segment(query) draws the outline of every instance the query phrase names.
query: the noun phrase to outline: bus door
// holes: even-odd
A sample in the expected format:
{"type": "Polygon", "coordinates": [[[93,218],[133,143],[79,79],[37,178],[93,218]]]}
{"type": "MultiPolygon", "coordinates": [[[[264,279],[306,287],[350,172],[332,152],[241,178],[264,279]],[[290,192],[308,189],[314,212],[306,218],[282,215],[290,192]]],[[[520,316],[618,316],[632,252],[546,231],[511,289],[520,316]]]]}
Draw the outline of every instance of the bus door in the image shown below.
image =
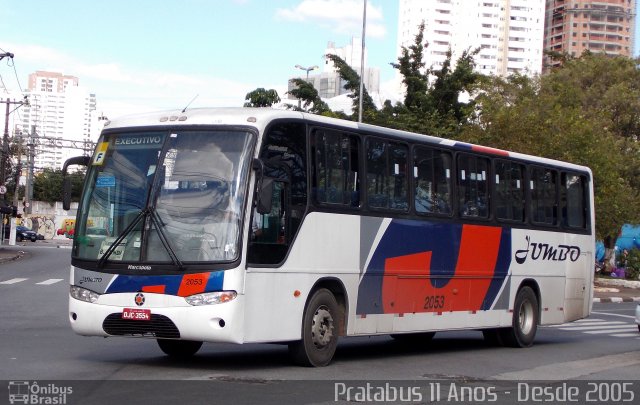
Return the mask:
{"type": "Polygon", "coordinates": [[[286,256],[291,239],[289,219],[291,218],[290,203],[290,175],[287,165],[268,163],[264,165],[262,181],[257,186],[255,204],[252,214],[252,225],[248,251],[248,261],[255,264],[274,265],[281,263],[286,256]]]}

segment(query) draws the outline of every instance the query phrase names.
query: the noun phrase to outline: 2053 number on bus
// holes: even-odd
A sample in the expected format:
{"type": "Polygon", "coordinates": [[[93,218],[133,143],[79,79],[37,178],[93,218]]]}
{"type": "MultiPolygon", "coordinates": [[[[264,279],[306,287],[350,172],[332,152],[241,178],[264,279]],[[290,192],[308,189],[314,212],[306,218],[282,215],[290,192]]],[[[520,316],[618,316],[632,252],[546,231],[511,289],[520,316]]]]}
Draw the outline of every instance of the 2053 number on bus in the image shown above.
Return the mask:
{"type": "Polygon", "coordinates": [[[424,302],[424,307],[422,308],[429,310],[440,309],[444,308],[445,302],[445,296],[439,295],[435,296],[426,296],[424,302]]]}

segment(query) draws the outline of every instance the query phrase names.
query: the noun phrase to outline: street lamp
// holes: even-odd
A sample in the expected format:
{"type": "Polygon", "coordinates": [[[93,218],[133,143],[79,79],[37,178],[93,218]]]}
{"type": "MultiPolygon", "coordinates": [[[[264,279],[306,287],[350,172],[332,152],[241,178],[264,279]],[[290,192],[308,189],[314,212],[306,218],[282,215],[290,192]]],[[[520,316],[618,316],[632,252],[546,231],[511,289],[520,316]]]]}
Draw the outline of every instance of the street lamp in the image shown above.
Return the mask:
{"type": "MultiPolygon", "coordinates": [[[[309,72],[320,68],[316,65],[309,67],[304,67],[296,63],[295,68],[306,71],[306,80],[308,83],[309,72]]],[[[301,109],[301,101],[299,98],[298,103],[298,108],[301,109]]]]}

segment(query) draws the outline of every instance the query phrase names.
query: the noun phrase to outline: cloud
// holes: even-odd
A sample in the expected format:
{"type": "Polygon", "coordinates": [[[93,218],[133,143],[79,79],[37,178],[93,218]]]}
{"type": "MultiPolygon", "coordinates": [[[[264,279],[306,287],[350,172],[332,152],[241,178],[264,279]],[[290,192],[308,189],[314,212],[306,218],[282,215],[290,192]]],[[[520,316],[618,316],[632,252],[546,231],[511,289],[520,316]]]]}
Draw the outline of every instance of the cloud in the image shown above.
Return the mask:
{"type": "MultiPolygon", "coordinates": [[[[330,28],[334,32],[342,34],[353,34],[360,33],[362,29],[363,0],[304,0],[293,8],[278,9],[276,12],[276,17],[282,20],[296,22],[311,23],[330,28]]],[[[368,2],[367,9],[367,20],[366,33],[367,37],[380,38],[386,36],[386,29],[383,23],[383,17],[381,8],[372,5],[368,2]]]]}
{"type": "MultiPolygon", "coordinates": [[[[38,70],[57,72],[78,77],[81,85],[96,95],[98,110],[110,118],[133,113],[178,108],[183,108],[198,94],[191,107],[205,107],[242,106],[247,93],[259,86],[255,83],[232,80],[205,74],[187,74],[134,67],[118,63],[91,63],[70,53],[37,45],[17,44],[3,44],[3,49],[9,49],[16,54],[15,62],[23,88],[27,90],[27,75],[38,70]]],[[[287,88],[278,88],[281,98],[287,88]]],[[[269,88],[279,87],[275,85],[269,88]]]]}

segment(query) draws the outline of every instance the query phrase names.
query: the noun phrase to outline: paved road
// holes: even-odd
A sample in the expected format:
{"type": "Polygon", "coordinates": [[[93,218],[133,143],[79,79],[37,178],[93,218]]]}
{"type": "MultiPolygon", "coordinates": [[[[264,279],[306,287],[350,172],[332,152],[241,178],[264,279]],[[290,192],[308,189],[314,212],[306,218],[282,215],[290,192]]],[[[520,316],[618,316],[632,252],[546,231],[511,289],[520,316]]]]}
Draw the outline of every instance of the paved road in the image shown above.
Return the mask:
{"type": "MultiPolygon", "coordinates": [[[[42,245],[20,247],[26,252],[21,259],[0,264],[0,380],[70,380],[94,380],[76,387],[76,401],[82,395],[94,402],[105,393],[100,389],[113,388],[108,381],[118,382],[118,392],[133,398],[140,393],[140,385],[150,384],[153,391],[146,399],[157,397],[160,403],[168,398],[158,394],[169,388],[178,390],[185,403],[198,403],[203,391],[214,388],[217,394],[243,399],[239,403],[281,403],[292,395],[287,402],[298,403],[301,397],[315,403],[313,395],[321,402],[332,396],[337,383],[344,381],[394,381],[398,383],[412,381],[424,384],[435,381],[457,381],[465,383],[487,379],[492,381],[559,380],[623,381],[637,380],[640,367],[640,335],[633,319],[634,303],[595,303],[592,317],[571,324],[540,328],[535,344],[530,350],[488,347],[478,331],[439,333],[430,344],[422,346],[405,346],[386,336],[342,339],[332,366],[319,369],[294,367],[288,362],[286,346],[259,344],[245,345],[205,344],[197,357],[189,361],[175,362],[163,356],[154,341],[117,338],[107,339],[76,336],[70,329],[67,317],[69,250],[42,245]],[[210,385],[190,385],[189,381],[207,381],[210,385]],[[309,391],[309,396],[298,396],[303,389],[309,391]]],[[[0,386],[0,404],[4,394],[0,386]]],[[[640,400],[640,383],[636,382],[640,400]]]]}

